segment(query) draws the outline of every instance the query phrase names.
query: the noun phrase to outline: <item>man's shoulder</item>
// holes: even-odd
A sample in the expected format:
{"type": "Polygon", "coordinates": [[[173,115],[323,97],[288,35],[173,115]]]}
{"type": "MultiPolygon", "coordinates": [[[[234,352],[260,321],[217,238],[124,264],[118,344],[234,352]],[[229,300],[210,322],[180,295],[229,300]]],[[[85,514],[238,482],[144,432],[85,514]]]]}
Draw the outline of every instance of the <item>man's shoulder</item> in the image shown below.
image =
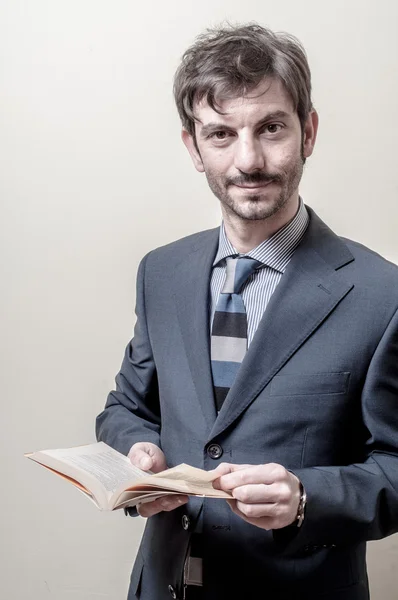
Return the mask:
{"type": "Polygon", "coordinates": [[[339,269],[343,267],[358,279],[363,281],[364,279],[370,284],[372,279],[374,283],[390,280],[394,287],[398,286],[398,265],[384,257],[374,250],[359,242],[339,235],[328,226],[315,212],[311,207],[306,206],[310,216],[310,224],[308,228],[308,237],[311,241],[312,246],[323,258],[326,262],[330,262],[335,268],[339,269]]]}
{"type": "Polygon", "coordinates": [[[341,236],[340,239],[349,249],[355,259],[354,264],[356,268],[362,269],[368,272],[378,273],[382,275],[390,276],[398,281],[398,265],[383,256],[374,250],[356,241],[341,236]]]}
{"type": "Polygon", "coordinates": [[[145,258],[150,264],[171,263],[175,264],[185,257],[194,252],[202,250],[208,250],[211,245],[215,247],[218,241],[219,231],[219,227],[211,229],[205,230],[184,237],[154,249],[149,252],[145,258]]]}

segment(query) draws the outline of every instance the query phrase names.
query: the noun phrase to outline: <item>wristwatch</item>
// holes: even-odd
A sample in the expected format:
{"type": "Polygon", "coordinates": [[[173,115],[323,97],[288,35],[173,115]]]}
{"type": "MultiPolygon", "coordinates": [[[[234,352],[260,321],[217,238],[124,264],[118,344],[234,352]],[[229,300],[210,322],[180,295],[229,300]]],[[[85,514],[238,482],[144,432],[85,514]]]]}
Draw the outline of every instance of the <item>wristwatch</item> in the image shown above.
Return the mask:
{"type": "Polygon", "coordinates": [[[306,503],[307,499],[306,493],[304,488],[301,482],[300,483],[300,491],[301,493],[298,508],[295,525],[300,528],[304,520],[306,503]]]}

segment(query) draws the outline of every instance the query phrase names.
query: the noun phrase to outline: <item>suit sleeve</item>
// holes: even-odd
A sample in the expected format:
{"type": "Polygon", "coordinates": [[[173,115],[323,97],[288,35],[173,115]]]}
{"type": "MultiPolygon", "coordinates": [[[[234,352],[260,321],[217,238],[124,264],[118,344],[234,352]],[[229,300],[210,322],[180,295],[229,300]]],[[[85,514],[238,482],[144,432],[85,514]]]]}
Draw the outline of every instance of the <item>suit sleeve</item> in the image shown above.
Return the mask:
{"type": "Polygon", "coordinates": [[[159,400],[156,370],[146,322],[145,305],[145,271],[148,254],[140,264],[137,277],[136,310],[136,322],[133,338],[126,348],[124,359],[120,370],[116,378],[116,389],[109,394],[104,410],[96,419],[96,430],[97,440],[105,442],[123,454],[127,455],[132,445],[137,442],[152,442],[160,447],[160,419],[159,400]]]}
{"type": "MultiPolygon", "coordinates": [[[[356,543],[383,538],[398,531],[398,316],[397,311],[384,333],[374,354],[368,370],[361,397],[362,417],[368,433],[368,437],[364,454],[364,462],[345,466],[316,467],[293,470],[303,484],[307,494],[307,506],[303,526],[294,533],[286,531],[290,549],[299,549],[306,545],[324,546],[356,543]]],[[[281,529],[281,536],[274,532],[275,541],[283,541],[284,533],[281,529]]]]}

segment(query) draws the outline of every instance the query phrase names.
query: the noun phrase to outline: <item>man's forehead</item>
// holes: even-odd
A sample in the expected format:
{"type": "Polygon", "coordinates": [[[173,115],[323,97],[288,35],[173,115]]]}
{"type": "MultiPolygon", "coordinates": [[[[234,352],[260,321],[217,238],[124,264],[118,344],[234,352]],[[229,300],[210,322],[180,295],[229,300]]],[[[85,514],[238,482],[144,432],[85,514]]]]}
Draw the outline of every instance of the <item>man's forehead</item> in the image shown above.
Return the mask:
{"type": "Polygon", "coordinates": [[[195,116],[200,123],[210,118],[222,118],[227,120],[233,118],[236,113],[243,111],[254,112],[260,111],[266,113],[274,113],[283,111],[287,114],[294,114],[295,111],[291,97],[280,80],[275,78],[267,78],[256,87],[250,90],[247,94],[240,96],[234,96],[232,93],[230,97],[218,98],[214,100],[216,108],[221,112],[218,112],[211,107],[208,102],[206,96],[204,97],[194,105],[194,112],[195,116]]]}

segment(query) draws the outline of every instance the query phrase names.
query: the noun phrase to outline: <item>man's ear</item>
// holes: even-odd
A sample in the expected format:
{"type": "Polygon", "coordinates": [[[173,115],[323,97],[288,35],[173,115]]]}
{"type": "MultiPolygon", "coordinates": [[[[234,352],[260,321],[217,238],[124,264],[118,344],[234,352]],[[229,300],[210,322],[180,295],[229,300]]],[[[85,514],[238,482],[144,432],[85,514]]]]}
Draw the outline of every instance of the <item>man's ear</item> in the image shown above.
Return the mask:
{"type": "Polygon", "coordinates": [[[197,148],[196,143],[193,137],[187,130],[183,128],[181,135],[183,141],[191,157],[195,167],[199,172],[204,172],[204,168],[200,154],[197,148]]]}
{"type": "Polygon", "coordinates": [[[319,120],[318,114],[314,108],[308,116],[307,120],[304,127],[303,136],[303,157],[308,158],[313,152],[317,135],[319,120]]]}

